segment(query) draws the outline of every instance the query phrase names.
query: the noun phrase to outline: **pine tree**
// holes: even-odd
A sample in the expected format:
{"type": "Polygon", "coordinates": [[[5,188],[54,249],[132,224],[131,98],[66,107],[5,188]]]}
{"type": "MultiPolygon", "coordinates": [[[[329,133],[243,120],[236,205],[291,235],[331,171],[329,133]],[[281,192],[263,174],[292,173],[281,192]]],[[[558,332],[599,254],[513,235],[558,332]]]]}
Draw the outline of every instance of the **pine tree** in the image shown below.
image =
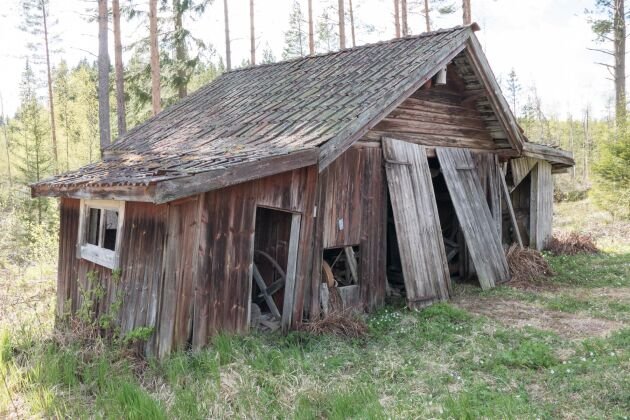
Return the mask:
{"type": "Polygon", "coordinates": [[[157,0],[149,0],[150,9],[149,16],[149,35],[150,53],[151,59],[150,63],[151,75],[151,94],[153,115],[155,115],[161,111],[161,93],[160,70],[159,48],[158,41],[158,31],[157,0]]]}
{"type": "Polygon", "coordinates": [[[334,12],[331,5],[323,10],[319,18],[317,28],[317,43],[318,51],[323,52],[329,52],[334,51],[338,43],[337,23],[331,16],[334,12]]]}
{"type": "Polygon", "coordinates": [[[50,54],[53,37],[50,32],[51,26],[55,23],[50,21],[49,8],[49,0],[21,0],[23,21],[21,27],[22,30],[32,35],[37,41],[29,44],[29,48],[33,51],[35,60],[39,61],[42,57],[46,68],[49,107],[50,129],[55,172],[57,171],[57,166],[58,158],[54,107],[52,77],[52,70],[50,54]]]}
{"type": "Polygon", "coordinates": [[[594,177],[594,183],[592,195],[596,204],[610,212],[613,216],[626,219],[630,219],[630,136],[624,132],[624,136],[616,139],[616,141],[609,141],[602,144],[599,151],[600,156],[598,161],[593,165],[594,177]]]}
{"type": "Polygon", "coordinates": [[[602,48],[593,48],[592,50],[603,53],[608,56],[612,56],[614,60],[613,64],[603,63],[598,63],[607,68],[611,75],[613,80],[615,93],[615,105],[616,123],[618,128],[625,128],[627,115],[626,92],[626,21],[625,0],[595,0],[595,10],[587,11],[589,15],[588,20],[591,25],[591,28],[596,37],[596,42],[600,44],[612,44],[612,48],[608,47],[602,48]]]}
{"type": "Polygon", "coordinates": [[[302,57],[306,55],[307,41],[307,34],[305,30],[304,19],[300,4],[297,0],[294,0],[289,19],[289,29],[284,33],[285,43],[283,54],[283,59],[288,59],[298,57],[302,57]]]}
{"type": "Polygon", "coordinates": [[[507,89],[509,97],[512,107],[512,111],[514,115],[518,115],[517,105],[517,101],[518,95],[521,91],[521,87],[516,73],[513,67],[508,75],[507,84],[507,89]]]}
{"type": "Polygon", "coordinates": [[[117,129],[119,136],[126,132],[126,110],[124,84],[124,74],[122,52],[122,40],[120,18],[120,9],[119,0],[112,0],[112,16],[114,32],[114,38],[115,70],[116,92],[117,129]]]}
{"type": "MultiPolygon", "coordinates": [[[[20,105],[15,118],[17,135],[18,169],[21,175],[21,182],[26,185],[40,181],[53,172],[54,161],[51,157],[51,149],[47,139],[50,134],[50,126],[45,122],[47,111],[38,101],[36,90],[37,82],[32,67],[27,59],[22,76],[22,80],[20,84],[20,105]]],[[[46,207],[46,201],[40,197],[34,200],[34,207],[37,223],[41,224],[46,207]]],[[[35,220],[31,215],[30,220],[35,220]]]]}
{"type": "Polygon", "coordinates": [[[62,60],[55,70],[53,79],[55,98],[57,105],[57,118],[60,124],[60,128],[65,139],[65,169],[67,172],[70,168],[70,146],[73,142],[71,140],[75,132],[75,120],[74,111],[72,108],[72,95],[70,85],[70,74],[66,61],[62,60]]]}
{"type": "Polygon", "coordinates": [[[7,177],[9,184],[9,188],[12,188],[13,184],[13,180],[11,168],[10,143],[7,126],[8,128],[9,121],[8,117],[4,114],[4,103],[2,95],[0,93],[0,124],[4,140],[6,162],[7,166],[7,177]]]}
{"type": "Polygon", "coordinates": [[[106,147],[111,143],[110,110],[109,81],[110,66],[108,48],[108,13],[107,0],[98,0],[99,46],[99,56],[98,60],[99,76],[98,90],[99,94],[99,132],[101,155],[106,147]]]}

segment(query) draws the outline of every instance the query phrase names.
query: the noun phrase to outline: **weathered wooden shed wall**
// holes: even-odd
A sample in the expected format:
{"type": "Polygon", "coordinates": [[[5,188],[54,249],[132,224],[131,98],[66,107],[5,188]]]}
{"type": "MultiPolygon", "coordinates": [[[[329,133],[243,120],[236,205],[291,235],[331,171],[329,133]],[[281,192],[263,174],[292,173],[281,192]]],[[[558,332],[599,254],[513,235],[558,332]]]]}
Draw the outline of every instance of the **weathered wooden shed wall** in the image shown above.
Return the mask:
{"type": "Polygon", "coordinates": [[[545,161],[539,160],[533,168],[531,172],[530,215],[530,247],[540,250],[544,249],[552,235],[553,203],[553,192],[554,184],[551,164],[545,161]]]}
{"type": "Polygon", "coordinates": [[[480,113],[475,107],[475,102],[468,99],[460,81],[454,71],[450,71],[448,85],[436,86],[426,89],[420,89],[415,92],[385,118],[377,124],[364,136],[364,140],[379,141],[383,136],[407,141],[428,146],[453,147],[464,147],[476,150],[494,150],[496,145],[480,113]]]}
{"type": "Polygon", "coordinates": [[[211,336],[219,331],[244,332],[248,329],[256,207],[261,206],[301,213],[300,244],[298,255],[295,294],[296,298],[292,319],[293,326],[302,321],[304,294],[307,298],[311,290],[305,286],[309,277],[310,271],[313,231],[313,214],[317,177],[317,168],[312,166],[210,192],[203,194],[201,206],[200,231],[195,288],[192,340],[193,348],[199,348],[206,344],[211,336]]]}
{"type": "MultiPolygon", "coordinates": [[[[123,334],[141,326],[157,327],[161,289],[163,248],[165,243],[168,206],[134,202],[126,203],[124,228],[122,233],[125,250],[121,254],[121,267],[119,275],[112,275],[112,270],[76,257],[76,250],[80,200],[61,198],[61,212],[57,308],[57,314],[74,313],[81,307],[87,298],[93,302],[94,317],[99,317],[107,313],[119,322],[123,334]],[[111,309],[113,302],[120,302],[120,308],[114,313],[111,309]]],[[[147,349],[150,353],[154,343],[147,343],[147,349]]]]}
{"type": "Polygon", "coordinates": [[[317,229],[315,235],[314,256],[311,289],[310,313],[313,318],[319,316],[319,285],[321,280],[322,253],[324,248],[332,248],[355,245],[359,245],[360,261],[359,278],[362,301],[367,311],[373,310],[384,302],[386,279],[386,215],[387,211],[386,188],[381,147],[355,145],[344,153],[321,173],[318,182],[317,229]]]}

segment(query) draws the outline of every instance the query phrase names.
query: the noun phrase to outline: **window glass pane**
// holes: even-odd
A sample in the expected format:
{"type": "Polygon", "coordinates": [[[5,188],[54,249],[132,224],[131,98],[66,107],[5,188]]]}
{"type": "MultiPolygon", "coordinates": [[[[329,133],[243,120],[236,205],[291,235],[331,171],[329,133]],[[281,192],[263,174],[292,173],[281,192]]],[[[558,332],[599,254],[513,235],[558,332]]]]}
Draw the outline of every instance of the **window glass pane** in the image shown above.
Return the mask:
{"type": "Polygon", "coordinates": [[[101,209],[89,208],[87,224],[87,233],[86,237],[87,243],[94,245],[98,245],[98,242],[100,230],[100,225],[101,209]]]}
{"type": "Polygon", "coordinates": [[[118,221],[118,212],[113,210],[105,210],[105,220],[104,242],[103,247],[110,250],[115,250],[116,239],[117,235],[118,221]]]}

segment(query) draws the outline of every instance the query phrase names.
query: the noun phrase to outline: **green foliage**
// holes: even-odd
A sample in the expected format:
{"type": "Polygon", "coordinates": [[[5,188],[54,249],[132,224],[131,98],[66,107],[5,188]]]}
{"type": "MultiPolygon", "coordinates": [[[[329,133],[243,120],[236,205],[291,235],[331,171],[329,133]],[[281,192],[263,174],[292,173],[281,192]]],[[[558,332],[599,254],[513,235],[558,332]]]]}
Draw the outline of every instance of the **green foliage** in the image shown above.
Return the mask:
{"type": "Polygon", "coordinates": [[[139,343],[143,343],[149,340],[154,332],[155,329],[152,327],[137,327],[127,333],[124,337],[123,342],[128,345],[131,345],[139,343]]]}
{"type": "Polygon", "coordinates": [[[600,145],[600,159],[594,164],[595,180],[594,188],[592,195],[595,202],[615,216],[626,219],[630,219],[630,134],[625,134],[623,137],[615,141],[610,141],[600,145]]]}
{"type": "Polygon", "coordinates": [[[306,28],[304,15],[299,1],[293,0],[292,9],[289,18],[289,29],[284,33],[285,43],[282,57],[284,59],[288,59],[306,56],[308,49],[307,30],[306,28]]]}

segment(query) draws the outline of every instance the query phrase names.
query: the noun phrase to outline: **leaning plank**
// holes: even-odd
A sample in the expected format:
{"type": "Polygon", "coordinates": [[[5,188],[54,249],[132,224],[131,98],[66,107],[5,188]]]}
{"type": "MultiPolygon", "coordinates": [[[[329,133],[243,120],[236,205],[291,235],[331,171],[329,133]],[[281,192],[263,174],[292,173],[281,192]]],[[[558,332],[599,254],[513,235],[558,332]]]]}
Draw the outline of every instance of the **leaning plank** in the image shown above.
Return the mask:
{"type": "Polygon", "coordinates": [[[513,207],[510,193],[507,185],[505,179],[505,175],[503,169],[499,168],[502,187],[503,196],[510,216],[510,218],[515,235],[520,248],[523,249],[523,242],[520,234],[520,230],[517,222],[515,213],[513,207]]]}
{"type": "Polygon", "coordinates": [[[352,284],[358,284],[358,265],[357,260],[352,247],[347,245],[344,249],[346,259],[352,278],[352,284]]]}
{"type": "Polygon", "coordinates": [[[450,280],[447,262],[430,171],[425,149],[421,146],[386,138],[383,141],[388,185],[390,192],[408,302],[409,308],[416,309],[425,306],[435,300],[447,300],[449,295],[450,280]]]}
{"type": "Polygon", "coordinates": [[[300,244],[299,243],[300,235],[301,215],[297,213],[292,214],[287,263],[285,290],[283,308],[283,312],[281,322],[282,331],[287,332],[291,324],[292,318],[293,308],[295,300],[295,293],[298,253],[300,244]]]}
{"type": "Polygon", "coordinates": [[[509,280],[509,273],[507,264],[499,235],[493,224],[492,216],[487,202],[470,152],[464,149],[444,148],[436,148],[437,154],[451,198],[463,232],[465,240],[476,270],[481,287],[485,290],[494,287],[496,283],[509,280]]]}
{"type": "Polygon", "coordinates": [[[531,176],[530,209],[530,247],[540,250],[544,249],[550,239],[552,232],[553,202],[553,179],[551,171],[551,164],[545,161],[539,161],[532,171],[531,176]]]}

